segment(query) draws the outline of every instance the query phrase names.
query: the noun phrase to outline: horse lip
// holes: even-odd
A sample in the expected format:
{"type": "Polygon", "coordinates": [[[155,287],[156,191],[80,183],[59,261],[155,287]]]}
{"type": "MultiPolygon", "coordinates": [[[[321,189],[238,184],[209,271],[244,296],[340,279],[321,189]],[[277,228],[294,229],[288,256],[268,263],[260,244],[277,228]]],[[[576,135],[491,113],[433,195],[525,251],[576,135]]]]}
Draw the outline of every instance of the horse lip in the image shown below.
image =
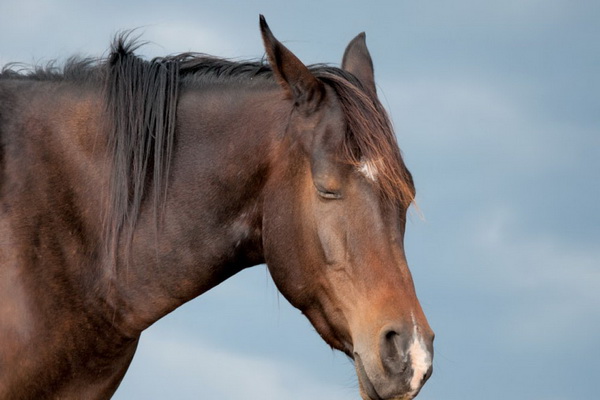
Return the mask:
{"type": "Polygon", "coordinates": [[[362,387],[371,400],[383,400],[379,395],[376,390],[373,384],[369,378],[365,370],[361,359],[358,353],[354,352],[354,359],[356,364],[356,368],[358,375],[359,381],[362,387]]]}

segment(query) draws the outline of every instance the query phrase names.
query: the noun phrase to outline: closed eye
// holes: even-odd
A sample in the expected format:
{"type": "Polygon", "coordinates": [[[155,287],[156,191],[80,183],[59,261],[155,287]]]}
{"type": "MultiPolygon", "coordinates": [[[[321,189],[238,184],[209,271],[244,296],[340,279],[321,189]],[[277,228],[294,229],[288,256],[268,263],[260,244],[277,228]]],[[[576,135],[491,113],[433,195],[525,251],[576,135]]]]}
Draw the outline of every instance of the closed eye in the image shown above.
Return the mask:
{"type": "Polygon", "coordinates": [[[326,199],[341,199],[342,197],[341,193],[336,191],[330,191],[317,188],[317,192],[320,197],[326,199]]]}

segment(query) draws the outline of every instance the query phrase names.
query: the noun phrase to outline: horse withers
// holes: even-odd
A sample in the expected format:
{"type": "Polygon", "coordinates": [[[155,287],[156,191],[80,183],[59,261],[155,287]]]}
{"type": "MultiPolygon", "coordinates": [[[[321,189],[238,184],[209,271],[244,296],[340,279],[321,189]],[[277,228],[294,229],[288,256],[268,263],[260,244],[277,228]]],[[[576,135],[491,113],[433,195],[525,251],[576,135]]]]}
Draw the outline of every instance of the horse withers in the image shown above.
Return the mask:
{"type": "Polygon", "coordinates": [[[133,54],[136,44],[123,34],[116,39],[109,57],[102,60],[70,59],[61,70],[49,68],[26,71],[4,68],[0,78],[0,399],[110,399],[124,376],[134,354],[141,332],[161,317],[247,267],[265,262],[280,292],[306,315],[325,342],[353,358],[363,399],[413,399],[431,374],[433,334],[418,302],[402,246],[406,213],[416,194],[412,179],[403,161],[388,117],[377,98],[372,62],[362,33],[348,44],[340,67],[306,66],[275,38],[261,15],[260,27],[269,63],[231,61],[190,53],[144,61],[133,54]]]}

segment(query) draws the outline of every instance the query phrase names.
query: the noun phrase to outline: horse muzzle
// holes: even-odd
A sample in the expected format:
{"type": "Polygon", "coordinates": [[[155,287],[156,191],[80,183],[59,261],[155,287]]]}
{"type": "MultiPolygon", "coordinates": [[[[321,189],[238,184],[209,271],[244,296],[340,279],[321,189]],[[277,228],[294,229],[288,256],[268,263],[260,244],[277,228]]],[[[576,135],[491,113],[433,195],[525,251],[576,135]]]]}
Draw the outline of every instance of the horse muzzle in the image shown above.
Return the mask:
{"type": "Polygon", "coordinates": [[[402,329],[400,327],[388,326],[379,331],[375,351],[363,349],[360,342],[356,343],[353,355],[361,392],[364,400],[409,400],[414,398],[432,374],[433,344],[433,333],[423,335],[416,326],[412,330],[402,329]]]}

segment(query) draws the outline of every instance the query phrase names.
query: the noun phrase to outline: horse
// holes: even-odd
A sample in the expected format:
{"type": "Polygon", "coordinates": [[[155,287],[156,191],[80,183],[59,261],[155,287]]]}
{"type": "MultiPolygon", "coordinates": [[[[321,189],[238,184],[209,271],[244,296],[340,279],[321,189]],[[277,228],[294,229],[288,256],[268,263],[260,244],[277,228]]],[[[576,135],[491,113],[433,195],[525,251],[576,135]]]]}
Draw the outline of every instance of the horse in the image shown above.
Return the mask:
{"type": "Polygon", "coordinates": [[[391,123],[377,96],[372,61],[362,32],[347,45],[340,68],[322,64],[306,66],[277,39],[261,14],[260,29],[267,57],[259,61],[232,61],[197,53],[186,53],[148,60],[134,55],[140,41],[129,33],[117,34],[107,58],[71,58],[61,66],[18,68],[11,63],[0,76],[0,399],[108,399],[116,391],[134,355],[141,333],[160,318],[245,268],[265,263],[279,292],[306,316],[326,343],[347,355],[354,363],[361,397],[366,400],[413,399],[431,374],[434,336],[417,298],[403,248],[407,209],[415,199],[415,185],[403,160],[391,123]]]}

